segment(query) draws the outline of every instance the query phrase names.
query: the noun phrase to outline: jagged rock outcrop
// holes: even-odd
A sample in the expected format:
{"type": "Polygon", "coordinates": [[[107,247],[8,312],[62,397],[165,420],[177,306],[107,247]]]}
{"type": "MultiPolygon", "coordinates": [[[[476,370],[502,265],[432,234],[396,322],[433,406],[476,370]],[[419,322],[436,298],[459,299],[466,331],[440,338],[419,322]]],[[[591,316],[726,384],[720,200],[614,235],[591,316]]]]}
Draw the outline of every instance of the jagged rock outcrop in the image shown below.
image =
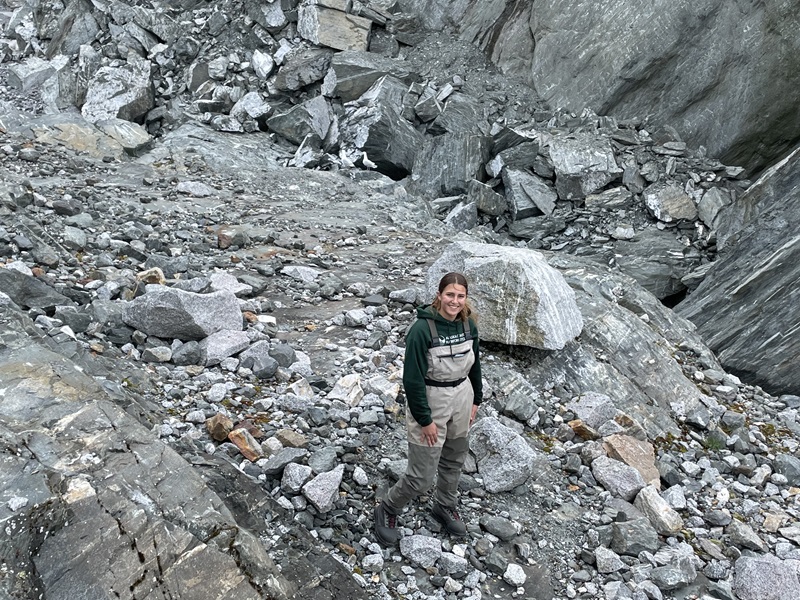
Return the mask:
{"type": "Polygon", "coordinates": [[[800,28],[800,3],[739,5],[718,0],[661,2],[643,11],[638,3],[627,0],[614,0],[566,6],[559,2],[489,1],[452,2],[431,0],[411,0],[403,4],[404,11],[419,15],[419,23],[434,30],[455,26],[464,39],[478,43],[505,73],[525,78],[552,107],[564,107],[577,113],[586,107],[604,115],[647,117],[654,126],[671,125],[693,146],[705,146],[711,154],[758,171],[793,147],[800,135],[800,119],[793,99],[800,83],[797,32],[800,28]]]}
{"type": "Polygon", "coordinates": [[[696,324],[700,333],[726,368],[774,392],[800,394],[796,365],[784,358],[800,356],[800,295],[797,284],[800,278],[800,149],[796,149],[792,154],[769,170],[736,202],[719,213],[726,236],[725,247],[700,286],[676,307],[676,311],[696,324]]]}
{"type": "MultiPolygon", "coordinates": [[[[0,303],[0,386],[4,391],[0,423],[2,502],[0,509],[0,554],[7,577],[0,578],[0,590],[11,597],[80,597],[154,598],[168,596],[214,600],[234,594],[245,599],[303,597],[297,592],[310,582],[292,571],[282,574],[257,538],[265,519],[252,518],[242,507],[248,502],[250,511],[268,515],[279,507],[269,505],[268,496],[251,496],[246,486],[238,488],[239,498],[231,510],[194,467],[119,405],[138,402],[106,376],[112,373],[93,367],[97,380],[48,346],[49,342],[14,305],[0,303]]],[[[364,595],[342,575],[334,586],[356,598],[364,595]]],[[[236,474],[233,470],[226,475],[225,494],[234,495],[236,474]]]]}

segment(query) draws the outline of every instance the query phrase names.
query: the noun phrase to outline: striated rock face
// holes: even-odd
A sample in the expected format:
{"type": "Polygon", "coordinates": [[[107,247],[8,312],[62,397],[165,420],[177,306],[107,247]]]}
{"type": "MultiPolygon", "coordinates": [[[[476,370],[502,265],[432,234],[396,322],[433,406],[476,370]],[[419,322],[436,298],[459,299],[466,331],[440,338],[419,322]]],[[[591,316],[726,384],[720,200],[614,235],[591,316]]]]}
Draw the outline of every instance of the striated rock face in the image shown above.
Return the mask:
{"type": "Polygon", "coordinates": [[[695,323],[699,331],[725,367],[758,383],[768,390],[799,394],[800,390],[796,364],[785,360],[788,356],[800,357],[800,293],[797,286],[800,272],[800,148],[783,161],[765,173],[737,202],[722,213],[721,217],[728,225],[725,231],[728,236],[723,251],[704,281],[689,297],[676,307],[677,312],[695,323]],[[736,234],[731,233],[737,224],[742,228],[736,234]]]}
{"type": "Polygon", "coordinates": [[[795,91],[800,83],[800,55],[797,51],[800,5],[797,0],[781,3],[729,3],[713,0],[668,2],[661,0],[644,11],[639,3],[625,0],[565,4],[551,1],[527,2],[482,1],[461,2],[418,0],[405,3],[424,14],[425,24],[433,29],[455,24],[463,38],[480,44],[504,72],[526,78],[553,107],[564,107],[579,113],[585,106],[601,114],[629,117],[649,115],[652,123],[673,125],[685,139],[730,162],[760,169],[787,151],[800,134],[800,114],[796,111],[795,91]]]}

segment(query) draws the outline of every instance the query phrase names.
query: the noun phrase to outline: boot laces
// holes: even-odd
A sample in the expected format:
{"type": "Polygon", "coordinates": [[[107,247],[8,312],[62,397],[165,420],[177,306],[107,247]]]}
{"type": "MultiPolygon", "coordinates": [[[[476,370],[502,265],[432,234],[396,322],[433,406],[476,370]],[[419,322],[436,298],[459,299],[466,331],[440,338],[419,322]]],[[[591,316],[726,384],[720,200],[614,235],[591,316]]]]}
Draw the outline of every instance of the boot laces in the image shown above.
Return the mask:
{"type": "Polygon", "coordinates": [[[386,513],[386,520],[388,528],[392,528],[392,529],[396,528],[396,515],[386,513]]]}

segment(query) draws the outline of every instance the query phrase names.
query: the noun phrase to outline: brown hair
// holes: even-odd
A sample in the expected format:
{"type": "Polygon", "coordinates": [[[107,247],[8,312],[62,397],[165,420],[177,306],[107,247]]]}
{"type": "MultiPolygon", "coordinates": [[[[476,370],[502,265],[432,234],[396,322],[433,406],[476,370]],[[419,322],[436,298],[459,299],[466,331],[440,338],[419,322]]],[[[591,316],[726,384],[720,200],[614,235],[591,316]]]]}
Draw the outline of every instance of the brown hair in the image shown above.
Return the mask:
{"type": "MultiPolygon", "coordinates": [[[[447,286],[453,284],[463,286],[468,294],[469,292],[467,280],[463,274],[456,272],[449,272],[442,277],[439,283],[438,288],[439,295],[444,291],[447,286]]],[[[467,322],[470,318],[474,321],[477,321],[477,316],[468,299],[457,317],[463,322],[467,322]]],[[[438,296],[432,301],[432,307],[438,311],[441,306],[440,297],[438,296]]]]}

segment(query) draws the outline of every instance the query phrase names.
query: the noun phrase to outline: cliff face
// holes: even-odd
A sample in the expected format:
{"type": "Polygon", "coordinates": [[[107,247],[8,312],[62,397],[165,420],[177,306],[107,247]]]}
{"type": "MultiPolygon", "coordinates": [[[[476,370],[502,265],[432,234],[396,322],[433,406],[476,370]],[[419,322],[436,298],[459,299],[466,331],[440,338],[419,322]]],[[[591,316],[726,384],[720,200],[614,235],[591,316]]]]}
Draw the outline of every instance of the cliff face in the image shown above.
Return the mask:
{"type": "Polygon", "coordinates": [[[587,107],[602,115],[648,117],[654,125],[671,124],[692,146],[705,146],[710,154],[757,172],[788,152],[800,135],[800,119],[795,100],[800,78],[800,2],[794,0],[770,3],[710,0],[670,2],[659,0],[645,11],[637,1],[615,0],[566,4],[549,0],[530,2],[475,1],[467,2],[413,1],[402,3],[406,10],[424,13],[424,24],[434,28],[454,24],[465,39],[479,43],[506,74],[521,77],[534,85],[541,96],[553,105],[578,112],[587,107]]]}
{"type": "Polygon", "coordinates": [[[800,220],[800,148],[768,171],[736,202],[722,213],[722,231],[732,230],[718,259],[701,284],[676,310],[695,323],[699,331],[726,367],[767,389],[796,393],[800,392],[796,362],[800,352],[800,313],[797,309],[800,299],[797,282],[800,277],[800,237],[797,224],[800,220]]]}

